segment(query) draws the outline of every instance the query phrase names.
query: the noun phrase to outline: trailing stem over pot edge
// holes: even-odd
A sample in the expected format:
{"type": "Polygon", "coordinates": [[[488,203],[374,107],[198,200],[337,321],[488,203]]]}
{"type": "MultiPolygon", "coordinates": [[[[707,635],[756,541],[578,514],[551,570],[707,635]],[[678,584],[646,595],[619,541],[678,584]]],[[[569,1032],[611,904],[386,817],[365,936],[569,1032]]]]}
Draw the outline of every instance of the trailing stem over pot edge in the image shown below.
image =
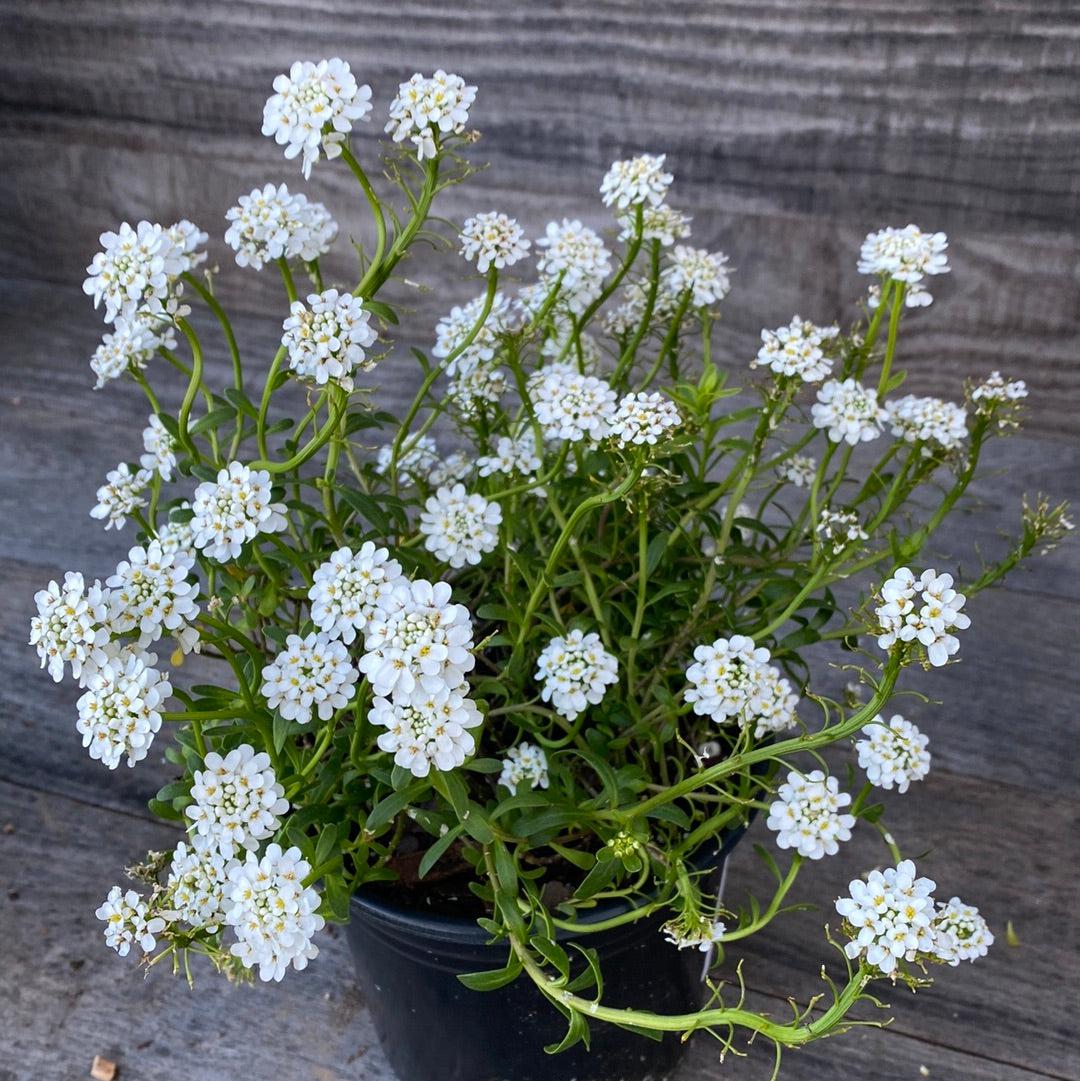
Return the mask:
{"type": "Polygon", "coordinates": [[[372,113],[371,94],[340,60],[298,64],[275,80],[262,127],[304,168],[338,157],[357,179],[375,225],[354,283],[326,284],[320,264],[338,230],[327,208],[280,184],[254,190],[229,211],[226,238],[241,266],[280,271],[290,309],[275,357],[242,357],[192,222],[106,232],[84,285],[112,328],[90,362],[101,387],[122,376],[136,380],[151,404],[142,457],[111,472],[91,514],[119,531],[131,519],[139,541],[103,584],[72,573],[39,593],[30,638],[56,681],[69,673],[81,686],[77,727],[90,754],[110,768],[141,761],[164,724],[176,737],[165,753],[180,774],[150,805],[188,831],[173,853],[152,853],[130,872],[148,891],[113,889],[99,911],[111,947],[186,970],[197,953],[231,977],[277,978],[308,963],[325,919],[343,919],[358,886],[395,878],[403,845],[420,846],[419,880],[457,864],[506,967],[461,978],[479,990],[527,976],[569,1021],[564,1047],[588,1037],[592,1019],[651,1034],[709,1029],[728,1047],[740,1030],[771,1039],[779,1052],[844,1028],[875,977],[923,984],[927,963],[974,959],[994,938],[974,907],[938,900],[881,824],[874,787],[906,789],[928,771],[927,739],[908,719],[885,712],[908,666],[949,664],[967,624],[966,601],[1072,529],[1063,505],[1025,504],[1013,550],[958,588],[948,573],[909,569],[969,485],[985,442],[1016,427],[1025,386],[994,374],[955,403],[897,393],[900,323],[930,301],[927,278],[947,272],[945,237],[909,226],[868,235],[858,265],[875,283],[850,330],[800,320],[763,332],[745,405],[712,354],[713,329],[731,282],[726,256],[687,246],[690,220],[665,202],[672,180],[661,155],[615,162],[599,190],[616,217],[617,252],[582,222],[556,219],[533,245],[516,221],[492,210],[466,220],[457,239],[484,280],[482,292],[439,322],[431,357],[416,349],[421,386],[401,420],[373,408],[367,375],[384,363],[398,315],[377,295],[421,242],[443,244],[446,230],[429,214],[438,193],[467,179],[474,88],[443,71],[402,84],[391,106],[379,190],[353,127],[372,113]],[[845,978],[786,1023],[726,1002],[718,984],[701,1012],[677,1017],[607,1005],[595,951],[568,956],[558,931],[585,934],[666,910],[672,947],[721,951],[780,916],[801,867],[838,850],[858,824],[881,833],[890,861],[836,902],[845,978]],[[758,810],[762,809],[788,866],[761,850],[778,883],[773,897],[731,912],[703,893],[690,857],[758,810]],[[842,703],[814,694],[801,650],[830,641],[859,678],[842,703]],[[234,378],[220,394],[204,380],[204,344],[189,321],[188,299],[210,309],[234,378]],[[222,662],[222,683],[177,688],[157,653],[171,648],[173,669],[193,649],[222,662]],[[828,773],[819,751],[853,740],[867,780],[852,797],[828,773]],[[185,388],[178,412],[163,410],[151,383],[174,368],[185,388]],[[307,391],[301,418],[281,417],[279,390],[293,382],[307,391]],[[865,582],[863,603],[843,611],[832,589],[850,578],[865,582]],[[611,897],[630,902],[620,916],[590,924],[580,914],[611,897]],[[509,296],[506,280],[532,257],[540,277],[509,296]],[[443,454],[429,433],[437,423],[467,449],[443,454]],[[863,442],[883,449],[864,467],[852,452],[863,442]],[[570,894],[560,903],[547,888],[557,872],[570,894]]]}

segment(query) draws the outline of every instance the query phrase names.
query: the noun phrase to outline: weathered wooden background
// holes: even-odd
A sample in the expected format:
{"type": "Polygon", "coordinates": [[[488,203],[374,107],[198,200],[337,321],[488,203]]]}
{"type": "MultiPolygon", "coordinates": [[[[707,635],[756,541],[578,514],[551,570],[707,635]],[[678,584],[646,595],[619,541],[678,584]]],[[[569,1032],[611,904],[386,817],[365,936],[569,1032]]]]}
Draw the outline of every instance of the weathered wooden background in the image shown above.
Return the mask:
{"type": "MultiPolygon", "coordinates": [[[[666,151],[677,179],[673,201],[693,215],[697,242],[727,251],[738,270],[722,333],[732,371],[742,371],[760,329],[800,313],[823,321],[849,314],[863,286],[853,269],[860,238],[871,228],[910,221],[950,233],[953,274],[933,283],[938,302],[913,317],[901,351],[915,388],[956,396],[961,379],[999,366],[1034,390],[1028,436],[999,445],[978,495],[982,514],[962,516],[940,547],[966,555],[1014,522],[1022,490],[1080,497],[1080,80],[1080,5],[1069,0],[779,2],[751,1],[458,3],[237,0],[0,0],[0,367],[0,735],[0,1081],[83,1077],[95,1052],[120,1060],[125,1081],[213,1081],[252,1076],[391,1081],[338,937],[308,971],[271,990],[228,990],[207,979],[194,994],[162,973],[145,983],[104,949],[92,909],[134,854],[172,840],[142,809],[168,771],[156,760],[111,775],[85,757],[73,729],[74,694],[37,673],[24,637],[33,591],[68,567],[105,575],[127,544],[85,517],[104,471],[133,450],[142,403],[124,387],[93,394],[87,361],[101,328],[78,286],[99,232],[122,220],[192,218],[209,231],[245,352],[266,354],[281,316],[278,282],[235,267],[221,240],[224,212],[240,193],[271,179],[304,188],[299,173],[258,130],[271,78],[294,58],[342,55],[375,90],[376,116],[411,71],[447,67],[481,87],[472,118],[485,136],[475,152],[492,167],[446,201],[449,217],[498,206],[537,231],[556,214],[606,222],[595,190],[610,159],[639,150],[666,151]]],[[[926,685],[945,704],[917,718],[931,736],[936,771],[910,795],[888,800],[895,832],[946,889],[983,906],[1000,942],[976,967],[946,971],[927,995],[894,992],[895,1027],[855,1033],[791,1056],[784,1076],[794,1081],[1080,1079],[1080,1035],[1075,1018],[1078,788],[1076,642],[1080,560],[1073,545],[974,605],[961,663],[926,685]],[[1004,945],[1005,921],[1013,920],[1021,945],[1004,945]]],[[[783,995],[818,991],[822,912],[791,915],[742,951],[753,1000],[784,1013],[783,995]]],[[[425,343],[438,314],[477,289],[452,255],[408,271],[433,289],[397,292],[415,309],[402,339],[425,343]]],[[[860,836],[838,857],[808,872],[798,900],[828,901],[849,877],[881,857],[871,837],[860,836]]],[[[306,191],[329,204],[348,234],[368,235],[345,169],[320,165],[306,191]]],[[[679,1078],[766,1078],[771,1068],[763,1048],[719,1066],[714,1045],[702,1039],[679,1078]]],[[[732,867],[733,898],[764,879],[747,844],[732,867]]],[[[406,363],[387,369],[388,397],[412,381],[406,363]]],[[[378,126],[360,135],[360,154],[374,162],[378,126]]],[[[344,243],[333,270],[348,271],[344,243]]]]}

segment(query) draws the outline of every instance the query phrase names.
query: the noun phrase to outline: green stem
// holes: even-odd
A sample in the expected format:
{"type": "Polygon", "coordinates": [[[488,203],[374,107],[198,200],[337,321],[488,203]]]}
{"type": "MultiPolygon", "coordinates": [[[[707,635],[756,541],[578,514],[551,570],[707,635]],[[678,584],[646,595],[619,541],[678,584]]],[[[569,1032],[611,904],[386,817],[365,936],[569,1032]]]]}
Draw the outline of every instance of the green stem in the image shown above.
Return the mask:
{"type": "Polygon", "coordinates": [[[380,268],[386,244],[386,224],[381,204],[365,172],[353,154],[347,143],[342,143],[342,157],[358,181],[367,199],[372,212],[376,230],[376,246],[375,251],[361,280],[353,291],[353,295],[367,297],[365,291],[380,268]]]}
{"type": "Polygon", "coordinates": [[[886,392],[894,356],[901,313],[904,305],[904,297],[906,289],[906,284],[898,281],[895,288],[890,315],[886,350],[877,390],[877,397],[879,402],[883,400],[886,392]]]}

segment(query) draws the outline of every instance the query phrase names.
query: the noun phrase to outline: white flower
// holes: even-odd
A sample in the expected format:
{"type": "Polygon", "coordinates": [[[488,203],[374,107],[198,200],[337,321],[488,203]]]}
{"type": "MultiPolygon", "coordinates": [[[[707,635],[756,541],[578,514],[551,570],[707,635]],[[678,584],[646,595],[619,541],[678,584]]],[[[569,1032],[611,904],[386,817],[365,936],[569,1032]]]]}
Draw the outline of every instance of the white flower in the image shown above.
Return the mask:
{"type": "Polygon", "coordinates": [[[387,548],[377,547],[370,541],[366,541],[355,554],[349,547],[340,548],[315,570],[308,596],[311,601],[311,619],[318,628],[332,638],[340,638],[347,645],[353,642],[358,632],[364,632],[380,601],[401,577],[401,565],[390,558],[387,548]]]}
{"type": "Polygon", "coordinates": [[[868,737],[856,742],[859,766],[866,771],[868,780],[877,787],[890,790],[895,786],[900,793],[906,792],[911,782],[923,779],[929,772],[931,757],[927,749],[928,739],[916,726],[897,713],[887,722],[879,715],[862,728],[862,735],[868,737]]]}
{"type": "Polygon", "coordinates": [[[839,331],[836,326],[820,327],[796,315],[788,325],[771,330],[762,330],[761,335],[763,344],[750,367],[764,366],[779,375],[799,378],[807,382],[815,382],[826,378],[832,370],[832,359],[826,356],[821,346],[825,342],[837,336],[839,331]]]}
{"type": "Polygon", "coordinates": [[[530,430],[517,438],[504,436],[499,438],[494,454],[480,456],[476,462],[479,474],[482,478],[496,473],[507,474],[519,474],[525,477],[531,477],[541,468],[542,462],[538,450],[534,433],[530,430]]]}
{"type": "Polygon", "coordinates": [[[915,961],[918,954],[933,954],[935,943],[931,923],[934,913],[933,880],[917,877],[913,861],[904,860],[894,868],[871,872],[865,879],[854,879],[849,884],[849,896],[835,901],[836,910],[850,926],[853,937],[845,947],[846,957],[853,959],[863,955],[868,964],[886,975],[894,973],[898,960],[915,961]]]}
{"type": "Polygon", "coordinates": [[[794,455],[792,457],[779,465],[776,470],[776,474],[779,479],[791,483],[797,488],[810,487],[816,474],[817,464],[816,460],[810,456],[794,455]]]}
{"type": "Polygon", "coordinates": [[[236,264],[260,270],[266,264],[277,260],[298,258],[310,262],[326,254],[337,234],[338,226],[323,203],[309,201],[303,193],[290,193],[286,184],[278,186],[268,183],[262,189],[254,188],[250,194],[240,196],[237,204],[225,213],[230,224],[225,234],[225,241],[236,253],[236,264]]]}
{"type": "Polygon", "coordinates": [[[614,162],[604,176],[600,188],[604,205],[615,206],[621,211],[644,203],[657,208],[662,204],[673,179],[673,175],[664,171],[665,155],[642,154],[632,159],[614,162]]]}
{"type": "Polygon", "coordinates": [[[173,692],[168,678],[152,667],[155,657],[151,654],[131,654],[108,659],[88,680],[86,692],[77,700],[78,718],[76,726],[91,757],[114,770],[126,754],[129,767],[146,757],[150,745],[162,724],[161,709],[173,692]]]}
{"type": "Polygon", "coordinates": [[[546,438],[576,441],[586,439],[598,441],[609,435],[611,422],[615,413],[615,392],[606,381],[594,376],[582,375],[572,364],[548,364],[531,375],[528,381],[527,388],[536,417],[546,438]]]}
{"type": "Polygon", "coordinates": [[[879,647],[888,651],[895,643],[918,641],[925,649],[930,665],[941,667],[959,649],[959,640],[949,631],[966,629],[970,624],[970,618],[962,611],[966,598],[954,590],[952,576],[927,569],[918,580],[907,567],[894,570],[894,575],[883,584],[880,593],[882,605],[874,609],[882,632],[877,640],[879,647]]]}
{"type": "Polygon", "coordinates": [[[219,471],[216,482],[207,481],[200,484],[193,495],[192,514],[193,545],[211,559],[222,562],[238,558],[245,543],[262,533],[280,532],[286,528],[284,504],[270,502],[270,475],[266,471],[256,470],[235,461],[219,471]]]}
{"type": "Polygon", "coordinates": [[[704,250],[678,244],[669,257],[670,263],[661,275],[660,287],[672,297],[680,298],[689,289],[691,306],[697,308],[720,302],[730,291],[730,281],[727,256],[720,252],[710,253],[704,250]]]}
{"type": "Polygon", "coordinates": [[[681,950],[687,948],[695,948],[704,953],[709,953],[722,938],[726,931],[726,925],[721,920],[698,919],[692,922],[684,918],[680,918],[666,922],[661,928],[667,941],[681,950]]]}
{"type": "Polygon", "coordinates": [[[483,364],[471,366],[462,363],[460,356],[453,364],[457,370],[448,387],[448,395],[464,417],[471,418],[486,404],[497,404],[507,391],[507,383],[504,371],[500,368],[493,368],[483,364]]]}
{"type": "Polygon", "coordinates": [[[901,229],[890,227],[868,234],[862,245],[857,268],[860,274],[885,274],[894,281],[912,283],[919,282],[926,275],[935,275],[949,272],[946,255],[947,239],[944,233],[925,234],[916,225],[910,224],[901,229]]]}
{"type": "MultiPolygon", "coordinates": [[[[642,212],[642,237],[644,241],[659,241],[663,247],[668,247],[678,239],[684,239],[690,235],[690,217],[666,205],[654,206],[645,205],[642,212]]],[[[618,240],[629,241],[636,235],[636,209],[629,209],[616,214],[621,227],[618,240]]]]}
{"type": "Polygon", "coordinates": [[[537,240],[537,247],[545,250],[539,255],[537,265],[540,275],[549,282],[561,276],[560,295],[573,312],[580,314],[602,291],[604,279],[610,271],[610,253],[596,233],[578,220],[563,219],[561,223],[553,221],[546,226],[545,236],[537,240]]]}
{"type": "Polygon", "coordinates": [[[712,643],[697,646],[694,651],[694,663],[687,669],[686,678],[690,685],[684,694],[697,715],[710,717],[717,725],[735,721],[743,728],[754,726],[755,738],[789,728],[794,724],[798,697],[776,667],[769,664],[770,654],[766,648],[758,646],[747,636],[735,635],[728,639],[718,639],[712,643]]]}
{"type": "Polygon", "coordinates": [[[346,61],[335,58],[318,62],[300,61],[294,62],[288,73],[278,75],[273,82],[274,93],[265,103],[262,133],[285,147],[285,157],[290,160],[302,154],[302,172],[306,179],[323,151],[329,160],[341,154],[341,145],[357,120],[363,120],[371,110],[371,88],[366,85],[358,86],[346,61]]]}
{"type": "Polygon", "coordinates": [[[273,835],[280,825],[280,816],[289,811],[289,804],[270,764],[269,755],[264,752],[256,753],[251,745],[242,744],[223,757],[213,750],[205,755],[203,769],[194,772],[191,796],[194,801],[184,809],[197,835],[228,859],[241,848],[252,850],[257,848],[260,841],[273,835]]]}
{"type": "Polygon", "coordinates": [[[993,403],[1018,401],[1029,396],[1026,384],[1023,380],[1007,381],[1001,376],[1000,372],[995,370],[985,381],[976,387],[971,394],[971,400],[984,403],[988,406],[993,403]]]}
{"type": "Polygon", "coordinates": [[[97,580],[88,589],[81,573],[66,572],[62,587],[55,580],[34,595],[38,614],[32,618],[29,644],[35,646],[43,668],[48,667],[49,674],[56,683],[62,681],[66,663],[71,666],[72,676],[77,679],[96,670],[107,659],[104,647],[109,643],[109,596],[97,580]]]}
{"type": "Polygon", "coordinates": [[[418,161],[436,157],[435,135],[462,134],[469,117],[469,109],[475,99],[477,87],[468,85],[458,76],[439,69],[430,79],[416,72],[408,82],[400,84],[397,95],[391,103],[385,131],[391,134],[395,142],[409,140],[415,145],[418,161]]]}
{"type": "Polygon", "coordinates": [[[432,466],[427,479],[431,485],[438,487],[454,483],[468,476],[473,468],[473,460],[465,451],[455,451],[443,457],[432,466]]]}
{"type": "Polygon", "coordinates": [[[476,493],[468,494],[462,484],[456,484],[453,488],[441,487],[427,500],[419,522],[420,533],[425,537],[425,548],[453,568],[478,564],[483,554],[493,551],[498,542],[498,528],[502,520],[501,506],[476,493]]]}
{"type": "Polygon", "coordinates": [[[198,618],[199,610],[196,600],[199,590],[198,583],[187,578],[193,562],[189,556],[180,552],[164,553],[159,540],[151,540],[146,547],[136,546],[130,549],[127,560],[120,562],[105,584],[110,587],[110,619],[112,629],[122,633],[134,630],[139,632],[138,646],[143,649],[160,638],[164,630],[170,632],[183,644],[198,638],[198,632],[189,626],[198,618]]]}
{"type": "Polygon", "coordinates": [[[258,966],[260,980],[281,981],[290,966],[302,971],[319,952],[310,939],[325,926],[325,920],[317,911],[321,899],[315,888],[303,886],[312,869],[295,846],[283,852],[279,844],[270,844],[261,858],[249,851],[243,864],[238,861],[230,869],[225,920],[237,936],[238,942],[232,945],[230,952],[249,968],[258,966]]]}
{"type": "Polygon", "coordinates": [[[261,675],[263,682],[260,692],[267,700],[269,707],[277,710],[284,719],[305,724],[311,721],[313,712],[317,712],[319,719],[325,721],[348,705],[354,693],[359,672],[351,665],[345,645],[322,633],[313,632],[304,637],[294,634],[288,635],[284,650],[276,655],[271,663],[263,667],[261,675]]]}
{"type": "Polygon", "coordinates": [[[806,775],[789,771],[786,783],[780,785],[777,792],[778,799],[770,805],[767,827],[777,832],[777,845],[782,849],[794,848],[803,857],[815,860],[838,852],[838,843],[850,839],[855,817],[840,810],[851,804],[851,795],[839,791],[837,779],[817,769],[806,775]]]}
{"type": "Polygon", "coordinates": [[[459,766],[475,751],[475,742],[470,730],[479,726],[483,719],[475,704],[459,691],[444,687],[428,692],[418,685],[408,694],[395,694],[394,698],[375,697],[368,718],[370,722],[387,729],[377,740],[380,750],[394,753],[395,764],[410,771],[417,777],[427,776],[431,767],[444,772],[459,766]]]}
{"type": "Polygon", "coordinates": [[[658,392],[649,393],[639,392],[624,396],[611,420],[610,433],[621,445],[654,445],[681,424],[681,416],[675,403],[658,392]]]}
{"type": "Polygon", "coordinates": [[[105,334],[101,343],[96,349],[90,360],[90,366],[97,378],[94,389],[100,389],[109,382],[132,370],[142,370],[162,343],[162,339],[144,322],[137,320],[118,320],[114,325],[112,333],[105,334]]]}
{"type": "Polygon", "coordinates": [[[107,945],[122,957],[127,956],[133,944],[138,946],[144,953],[151,953],[156,947],[155,936],[165,930],[166,922],[162,917],[148,917],[148,908],[135,890],[124,891],[118,886],[113,886],[106,900],[95,912],[96,917],[106,923],[104,932],[107,945]]]}
{"type": "Polygon", "coordinates": [[[359,663],[359,671],[367,676],[375,695],[388,698],[393,694],[410,695],[418,685],[428,692],[459,688],[465,681],[465,674],[475,666],[470,612],[464,606],[451,602],[451,587],[445,582],[431,583],[424,580],[397,583],[370,621],[365,633],[365,653],[359,663]]]}
{"type": "Polygon", "coordinates": [[[105,529],[122,529],[129,515],[147,504],[142,494],[150,483],[152,476],[150,470],[140,469],[133,474],[126,463],[121,463],[106,475],[106,483],[96,490],[97,504],[90,510],[90,516],[96,519],[106,519],[105,529]]]}
{"type": "MultiPolygon", "coordinates": [[[[408,437],[398,458],[397,465],[397,478],[400,484],[406,486],[420,479],[427,479],[440,460],[440,455],[436,442],[429,436],[424,435],[417,437],[408,437]]],[[[376,471],[384,475],[388,473],[392,459],[392,444],[386,444],[379,448],[376,466],[376,471]]]]}
{"type": "MultiPolygon", "coordinates": [[[[929,306],[933,301],[933,297],[922,281],[909,283],[905,291],[904,304],[905,308],[919,308],[929,306]]],[[[881,302],[881,285],[876,283],[869,287],[867,299],[867,306],[872,311],[877,309],[881,302]]]]}
{"type": "Polygon", "coordinates": [[[852,545],[868,539],[868,533],[862,528],[858,515],[853,512],[843,511],[837,512],[827,508],[822,510],[815,528],[815,533],[825,542],[830,542],[833,555],[838,555],[852,545]]]}
{"type": "MultiPolygon", "coordinates": [[[[617,307],[605,310],[603,325],[606,332],[618,338],[623,337],[637,330],[644,319],[647,307],[650,288],[649,283],[644,281],[633,281],[623,288],[622,301],[617,307]]],[[[678,297],[658,288],[653,299],[653,304],[650,316],[650,327],[670,318],[675,312],[678,306],[678,297]]]]}
{"type": "Polygon", "coordinates": [[[935,936],[934,955],[956,968],[962,960],[972,962],[978,958],[986,955],[995,938],[988,925],[976,907],[964,904],[959,897],[954,896],[947,902],[938,904],[932,925],[935,936]]]}
{"type": "MultiPolygon", "coordinates": [[[[509,302],[501,292],[495,292],[491,308],[472,341],[455,358],[445,365],[445,373],[453,377],[459,367],[472,368],[492,361],[498,346],[498,336],[507,329],[506,322],[509,302]]],[[[481,294],[463,306],[454,306],[449,315],[442,318],[436,326],[436,342],[432,352],[435,357],[446,358],[459,350],[480,318],[486,303],[486,295],[481,294]]]]}
{"type": "Polygon", "coordinates": [[[476,260],[478,272],[485,273],[492,266],[501,269],[512,265],[527,256],[531,243],[523,237],[524,231],[518,222],[504,214],[492,211],[479,214],[466,220],[460,234],[462,244],[461,253],[468,261],[476,260]]]}
{"type": "Polygon", "coordinates": [[[289,318],[284,321],[281,343],[287,350],[291,369],[302,379],[311,379],[321,386],[332,380],[348,392],[353,389],[353,372],[357,370],[368,371],[374,367],[374,361],[367,358],[365,350],[377,341],[377,332],[369,323],[370,313],[364,309],[362,298],[331,289],[307,296],[307,306],[298,300],[291,304],[289,318]]]}
{"type": "Polygon", "coordinates": [[[557,306],[552,312],[548,330],[541,347],[541,355],[556,360],[560,358],[569,358],[567,366],[577,371],[582,369],[578,367],[580,350],[580,363],[585,373],[591,374],[596,367],[602,354],[595,337],[587,331],[582,330],[575,335],[577,329],[571,317],[567,311],[557,306]]]}
{"type": "Polygon", "coordinates": [[[184,921],[193,928],[215,933],[224,921],[229,871],[233,862],[214,849],[204,846],[190,846],[180,841],[174,851],[168,875],[165,894],[170,911],[170,918],[184,921]]]}
{"type": "Polygon", "coordinates": [[[842,380],[829,380],[817,391],[817,401],[812,407],[812,422],[815,427],[827,430],[829,439],[837,443],[843,441],[853,446],[861,442],[873,440],[880,435],[887,414],[878,404],[874,391],[865,388],[853,378],[842,380]]]}
{"type": "Polygon", "coordinates": [[[573,721],[591,704],[599,704],[605,695],[608,687],[618,682],[618,660],[604,649],[598,634],[592,633],[586,635],[577,628],[566,636],[553,638],[539,655],[535,678],[542,681],[542,700],[551,702],[557,712],[568,720],[573,721]]]}
{"type": "Polygon", "coordinates": [[[498,783],[506,787],[512,796],[517,794],[517,789],[524,784],[531,789],[548,787],[549,783],[547,758],[542,748],[524,740],[507,751],[503,761],[498,783]]]}
{"type": "Polygon", "coordinates": [[[165,482],[171,480],[173,470],[177,464],[176,453],[176,442],[165,427],[157,414],[151,414],[148,419],[148,425],[143,431],[142,436],[145,453],[140,457],[140,465],[151,473],[157,472],[165,482]]]}
{"type": "Polygon", "coordinates": [[[192,222],[185,218],[165,229],[166,233],[179,254],[183,271],[189,271],[207,261],[208,254],[204,251],[198,249],[207,242],[209,235],[192,222]]]}
{"type": "Polygon", "coordinates": [[[938,398],[909,395],[887,403],[886,410],[894,436],[902,437],[906,442],[937,443],[943,450],[952,450],[960,446],[967,437],[966,411],[963,407],[938,398]]]}
{"type": "MultiPolygon", "coordinates": [[[[193,528],[190,520],[182,522],[169,519],[157,526],[156,538],[159,544],[163,555],[182,555],[189,559],[193,565],[195,558],[195,548],[193,540],[193,528]]],[[[189,503],[185,502],[180,505],[180,510],[187,511],[191,509],[189,503]]]]}

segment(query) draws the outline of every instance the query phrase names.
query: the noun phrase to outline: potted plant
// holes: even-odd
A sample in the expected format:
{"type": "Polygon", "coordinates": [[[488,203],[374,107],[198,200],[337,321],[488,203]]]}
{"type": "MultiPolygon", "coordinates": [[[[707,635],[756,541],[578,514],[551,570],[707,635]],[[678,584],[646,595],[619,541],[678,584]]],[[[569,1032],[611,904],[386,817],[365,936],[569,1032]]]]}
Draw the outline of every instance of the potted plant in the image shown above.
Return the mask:
{"type": "Polygon", "coordinates": [[[614,163],[599,187],[618,239],[560,218],[533,244],[504,213],[478,212],[457,231],[462,277],[481,275],[479,294],[440,320],[431,351],[414,349],[420,387],[400,419],[374,407],[399,315],[379,294],[421,244],[446,238],[431,208],[442,189],[466,181],[475,88],[443,72],[402,83],[390,106],[380,189],[354,129],[373,114],[370,92],[341,60],[297,64],[275,80],[262,126],[308,174],[322,159],[343,159],[369,204],[375,235],[353,282],[326,283],[320,263],[338,230],[327,208],[282,184],[256,188],[228,212],[225,238],[242,267],[280,271],[289,307],[275,357],[242,357],[193,223],[125,225],[103,236],[84,287],[111,326],[91,362],[98,386],[133,378],[150,402],[142,455],[110,471],[91,514],[119,531],[130,521],[137,543],[103,582],[70,573],[37,594],[31,639],[52,677],[79,683],[77,731],[104,767],[135,766],[161,740],[178,776],[149,803],[183,838],[131,870],[143,889],[114,887],[98,912],[110,947],[192,975],[191,955],[201,955],[228,978],[275,980],[315,959],[324,922],[352,918],[349,937],[391,1060],[406,1078],[661,1077],[691,1031],[771,1040],[778,1052],[844,1030],[879,979],[924,986],[928,965],[975,959],[994,939],[978,912],[919,874],[881,827],[875,789],[915,785],[930,767],[926,736],[888,705],[911,666],[942,667],[960,650],[970,599],[1072,528],[1062,506],[1031,502],[1011,553],[960,583],[920,557],[973,478],[984,443],[1016,426],[1026,387],[995,373],[954,403],[900,392],[899,326],[929,301],[928,280],[947,271],[946,237],[910,226],[869,234],[858,258],[871,289],[848,329],[800,320],[764,333],[756,359],[714,357],[712,335],[731,277],[724,255],[689,246],[690,220],[669,204],[665,157],[646,154],[614,163]],[[726,946],[761,930],[782,912],[799,870],[838,851],[856,827],[882,830],[882,863],[835,903],[839,979],[794,1019],[767,1017],[735,1001],[709,973],[726,946]],[[758,811],[774,838],[775,894],[738,909],[719,895],[723,858],[758,811]],[[825,698],[802,655],[824,641],[858,673],[866,700],[825,698]],[[233,368],[232,386],[210,387],[188,302],[210,309],[233,368]],[[217,662],[215,681],[183,688],[175,675],[191,650],[217,662]],[[820,752],[855,741],[860,771],[840,783],[820,752]],[[152,385],[168,374],[184,388],[178,411],[164,410],[152,385]],[[944,493],[920,512],[919,494],[934,482],[944,493]],[[534,280],[509,291],[531,259],[534,280]]]}

